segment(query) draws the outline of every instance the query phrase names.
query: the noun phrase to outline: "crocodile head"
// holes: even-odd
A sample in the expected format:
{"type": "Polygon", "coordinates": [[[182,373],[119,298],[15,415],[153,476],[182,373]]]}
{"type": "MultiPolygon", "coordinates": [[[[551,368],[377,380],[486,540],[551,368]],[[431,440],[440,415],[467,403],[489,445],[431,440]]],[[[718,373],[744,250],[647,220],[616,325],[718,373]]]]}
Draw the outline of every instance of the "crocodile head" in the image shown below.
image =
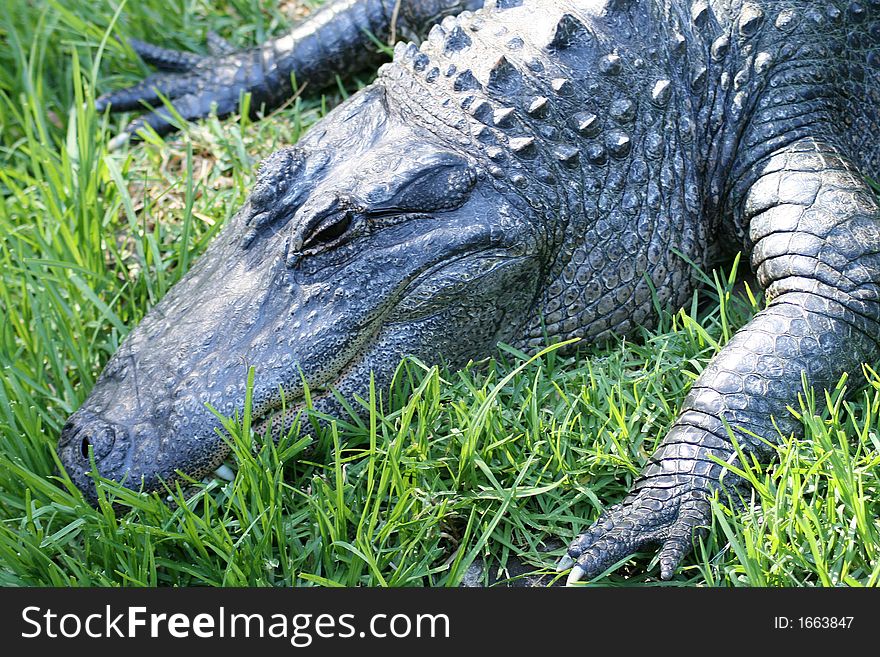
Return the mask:
{"type": "Polygon", "coordinates": [[[90,455],[100,475],[135,489],[159,490],[182,474],[199,479],[217,468],[229,453],[213,408],[226,417],[242,411],[248,367],[254,367],[253,416],[257,431],[289,428],[304,405],[305,383],[315,408],[331,414],[342,411],[332,391],[347,399],[366,394],[372,374],[378,386],[387,385],[404,355],[455,365],[489,354],[498,341],[510,340],[535,302],[547,239],[528,204],[514,195],[505,196],[484,165],[390,104],[387,89],[379,83],[360,92],[317,124],[296,147],[279,151],[264,161],[250,198],[185,277],[145,317],[110,360],[87,400],[64,426],[59,444],[60,459],[75,483],[94,501],[90,455]]]}

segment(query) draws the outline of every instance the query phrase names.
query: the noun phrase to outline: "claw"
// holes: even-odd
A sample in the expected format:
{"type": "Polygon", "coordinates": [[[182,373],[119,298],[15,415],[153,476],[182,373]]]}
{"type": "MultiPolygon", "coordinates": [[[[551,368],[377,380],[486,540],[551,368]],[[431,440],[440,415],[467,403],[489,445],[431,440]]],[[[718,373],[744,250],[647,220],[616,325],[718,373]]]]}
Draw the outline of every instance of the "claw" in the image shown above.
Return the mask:
{"type": "Polygon", "coordinates": [[[223,464],[214,471],[214,475],[227,481],[233,481],[235,477],[235,472],[227,465],[223,464]]]}
{"type": "Polygon", "coordinates": [[[109,140],[107,145],[108,151],[113,151],[117,150],[130,141],[131,135],[129,132],[123,132],[109,140]]]}
{"type": "Polygon", "coordinates": [[[566,586],[571,586],[576,583],[580,581],[585,577],[586,571],[578,565],[575,565],[572,569],[568,577],[566,582],[566,586]]]}
{"type": "Polygon", "coordinates": [[[556,566],[556,572],[561,572],[570,568],[575,564],[574,560],[570,555],[566,554],[559,560],[556,566]]]}

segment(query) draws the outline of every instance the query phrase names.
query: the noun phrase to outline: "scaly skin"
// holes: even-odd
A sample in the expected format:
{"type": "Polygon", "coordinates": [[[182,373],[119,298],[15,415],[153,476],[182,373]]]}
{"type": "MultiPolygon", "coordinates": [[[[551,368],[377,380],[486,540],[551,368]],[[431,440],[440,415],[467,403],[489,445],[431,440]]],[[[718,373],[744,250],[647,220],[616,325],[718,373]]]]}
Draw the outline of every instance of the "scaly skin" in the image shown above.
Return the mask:
{"type": "MultiPolygon", "coordinates": [[[[769,303],[714,359],[694,384],[677,420],[624,501],[608,509],[572,544],[559,567],[570,568],[569,582],[592,577],[647,545],[659,545],[661,577],[669,578],[710,520],[709,497],[720,491],[738,497],[742,484],[721,464],[737,462],[731,435],[745,454],[767,460],[779,433],[800,435],[803,430],[787,410],[802,389],[802,376],[819,389],[877,359],[880,315],[880,209],[864,177],[879,174],[880,0],[859,2],[611,0],[497,0],[480,11],[461,13],[431,30],[421,48],[400,43],[376,82],[329,115],[296,146],[270,157],[247,204],[193,270],[133,331],[62,434],[59,450],[70,475],[92,497],[85,454],[92,448],[101,474],[155,491],[178,470],[199,477],[218,465],[226,453],[205,401],[229,414],[242,407],[241,360],[258,365],[255,415],[260,426],[283,430],[302,406],[301,372],[317,395],[317,409],[331,414],[340,408],[327,392],[333,386],[345,396],[364,394],[371,372],[385,385],[403,354],[457,365],[488,354],[501,339],[526,349],[575,336],[598,342],[654,322],[652,296],[674,307],[689,298],[695,284],[688,259],[705,267],[723,254],[744,249],[769,303]],[[293,410],[279,417],[279,387],[293,410]]],[[[334,2],[324,15],[364,15],[376,2],[334,2]]],[[[119,93],[119,99],[149,96],[148,85],[119,93]]],[[[401,2],[401,15],[416,16],[424,3],[401,2]]],[[[305,59],[292,67],[298,71],[328,69],[305,59]]],[[[316,17],[310,33],[332,29],[316,17]]]]}

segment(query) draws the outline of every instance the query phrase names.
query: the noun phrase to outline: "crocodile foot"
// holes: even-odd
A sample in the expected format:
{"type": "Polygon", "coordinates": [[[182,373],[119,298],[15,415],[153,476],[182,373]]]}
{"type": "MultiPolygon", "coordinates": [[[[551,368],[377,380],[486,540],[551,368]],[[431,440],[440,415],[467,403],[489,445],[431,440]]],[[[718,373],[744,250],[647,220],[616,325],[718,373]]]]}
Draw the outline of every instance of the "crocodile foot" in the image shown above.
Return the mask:
{"type": "Polygon", "coordinates": [[[705,479],[699,478],[684,478],[671,476],[639,480],[630,494],[623,502],[608,509],[583,533],[572,542],[567,553],[558,563],[557,570],[562,571],[571,568],[567,585],[595,577],[619,561],[649,545],[660,545],[659,559],[662,579],[669,580],[685,555],[690,552],[694,539],[705,532],[711,517],[711,511],[705,479]]]}
{"type": "Polygon", "coordinates": [[[209,32],[208,43],[211,55],[205,56],[162,48],[134,39],[129,40],[129,45],[145,62],[156,67],[159,72],[130,87],[104,94],[94,101],[97,111],[101,112],[110,107],[115,111],[140,110],[147,106],[151,111],[129,123],[121,134],[112,140],[108,147],[112,150],[121,146],[147,124],[159,134],[166,134],[175,128],[176,117],[161,103],[167,98],[181,118],[191,121],[207,117],[213,111],[221,118],[238,110],[241,94],[249,92],[255,95],[255,101],[261,100],[267,85],[258,48],[237,52],[217,35],[209,32]]]}

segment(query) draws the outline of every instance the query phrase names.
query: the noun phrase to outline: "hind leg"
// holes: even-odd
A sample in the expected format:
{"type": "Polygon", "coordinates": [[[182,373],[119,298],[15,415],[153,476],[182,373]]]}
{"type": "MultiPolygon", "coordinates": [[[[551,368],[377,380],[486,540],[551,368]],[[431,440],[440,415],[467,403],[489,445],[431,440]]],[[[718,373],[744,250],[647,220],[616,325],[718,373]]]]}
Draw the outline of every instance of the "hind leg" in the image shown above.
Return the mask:
{"type": "MultiPolygon", "coordinates": [[[[213,106],[220,117],[236,112],[243,93],[251,93],[253,109],[274,109],[293,94],[291,79],[294,75],[298,86],[320,89],[353,72],[376,67],[382,58],[372,39],[388,42],[398,38],[420,39],[430,26],[446,16],[482,6],[482,0],[333,0],[286,34],[254,48],[236,52],[215,35],[209,35],[212,56],[204,56],[170,50],[135,40],[129,42],[133,50],[147,62],[161,70],[134,86],[103,95],[95,103],[99,112],[110,106],[115,111],[139,109],[145,106],[159,106],[165,96],[184,119],[193,120],[208,116],[213,106]]],[[[167,109],[161,107],[132,122],[111,146],[119,145],[146,124],[162,135],[174,129],[173,117],[167,109]]]]}

